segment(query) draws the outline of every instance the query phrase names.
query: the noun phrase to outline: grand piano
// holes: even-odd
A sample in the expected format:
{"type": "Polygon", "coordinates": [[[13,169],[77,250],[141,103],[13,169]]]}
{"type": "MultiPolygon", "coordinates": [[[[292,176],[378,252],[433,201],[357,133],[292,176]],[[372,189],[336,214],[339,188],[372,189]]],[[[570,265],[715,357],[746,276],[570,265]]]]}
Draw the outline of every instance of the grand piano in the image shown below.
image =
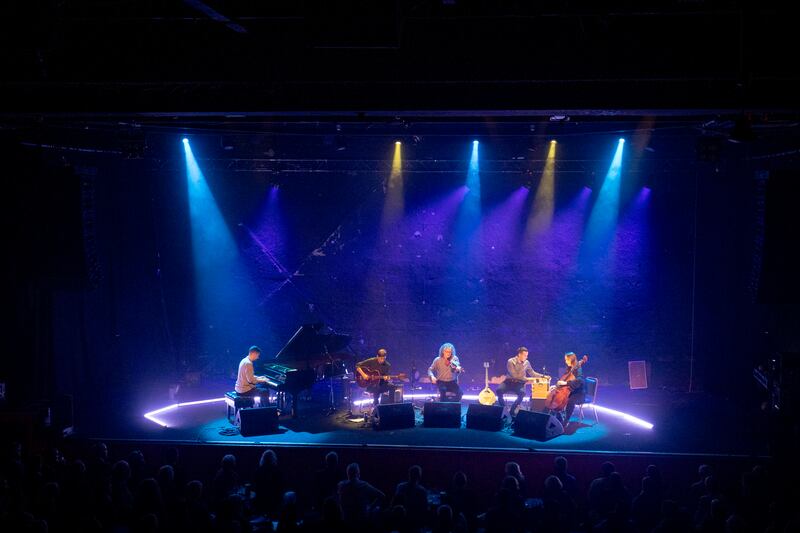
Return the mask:
{"type": "Polygon", "coordinates": [[[278,399],[278,408],[284,411],[287,404],[286,395],[291,396],[291,413],[293,417],[297,414],[298,397],[302,391],[310,389],[317,380],[329,377],[339,368],[344,368],[344,362],[352,358],[352,354],[347,351],[351,339],[349,335],[339,334],[322,323],[302,325],[273,359],[259,359],[255,372],[267,378],[266,388],[276,391],[278,399]]]}

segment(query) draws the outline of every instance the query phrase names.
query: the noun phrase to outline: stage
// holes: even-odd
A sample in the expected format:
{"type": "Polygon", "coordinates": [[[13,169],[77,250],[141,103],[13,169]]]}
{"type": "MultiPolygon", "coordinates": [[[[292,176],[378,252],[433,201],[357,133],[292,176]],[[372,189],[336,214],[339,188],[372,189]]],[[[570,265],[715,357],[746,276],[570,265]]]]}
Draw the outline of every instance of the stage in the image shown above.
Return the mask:
{"type": "MultiPolygon", "coordinates": [[[[584,419],[580,420],[577,408],[563,434],[548,440],[539,440],[517,436],[510,421],[498,432],[466,429],[465,422],[468,405],[476,400],[461,400],[461,428],[430,428],[423,425],[422,405],[435,397],[433,389],[417,391],[408,402],[414,405],[416,424],[412,429],[377,430],[360,415],[362,409],[355,404],[350,418],[346,404],[342,405],[332,414],[325,414],[325,403],[314,399],[300,402],[298,417],[281,416],[279,432],[244,438],[226,416],[223,387],[173,403],[166,401],[159,408],[105,421],[98,419],[82,428],[79,433],[88,438],[229,445],[249,445],[283,447],[357,447],[433,449],[448,448],[494,451],[501,450],[604,454],[676,454],[761,456],[767,451],[759,440],[760,428],[741,422],[747,417],[733,400],[715,398],[702,394],[690,394],[651,390],[631,390],[620,387],[606,387],[598,398],[595,411],[591,405],[584,406],[584,419]]],[[[475,392],[467,390],[464,398],[472,398],[475,392]]],[[[527,398],[522,408],[529,409],[527,398]]]]}

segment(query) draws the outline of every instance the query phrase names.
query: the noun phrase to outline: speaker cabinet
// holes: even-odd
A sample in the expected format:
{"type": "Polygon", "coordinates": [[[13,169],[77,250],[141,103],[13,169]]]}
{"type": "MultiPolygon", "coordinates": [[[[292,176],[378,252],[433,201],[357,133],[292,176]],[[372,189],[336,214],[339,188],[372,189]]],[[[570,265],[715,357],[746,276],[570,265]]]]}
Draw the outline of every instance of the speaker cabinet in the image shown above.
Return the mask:
{"type": "Polygon", "coordinates": [[[629,361],[628,363],[629,379],[630,389],[644,389],[648,388],[646,361],[629,361]]]}
{"type": "Polygon", "coordinates": [[[503,424],[502,417],[503,407],[493,405],[469,404],[466,419],[466,427],[469,429],[474,429],[486,431],[501,431],[503,424]]]}
{"type": "Polygon", "coordinates": [[[461,428],[461,404],[458,402],[425,402],[423,410],[424,427],[449,428],[461,428]]]}
{"type": "Polygon", "coordinates": [[[278,432],[279,421],[277,407],[263,407],[259,408],[244,408],[239,410],[238,414],[240,425],[240,432],[242,436],[255,436],[268,434],[278,432]]]}
{"type": "Polygon", "coordinates": [[[391,404],[379,405],[377,409],[377,419],[374,428],[380,430],[389,430],[411,428],[415,427],[415,415],[412,403],[399,403],[397,404],[391,404]]]}
{"type": "Polygon", "coordinates": [[[517,414],[514,425],[514,435],[544,441],[563,434],[564,430],[562,424],[554,416],[547,414],[521,410],[517,414]]]}

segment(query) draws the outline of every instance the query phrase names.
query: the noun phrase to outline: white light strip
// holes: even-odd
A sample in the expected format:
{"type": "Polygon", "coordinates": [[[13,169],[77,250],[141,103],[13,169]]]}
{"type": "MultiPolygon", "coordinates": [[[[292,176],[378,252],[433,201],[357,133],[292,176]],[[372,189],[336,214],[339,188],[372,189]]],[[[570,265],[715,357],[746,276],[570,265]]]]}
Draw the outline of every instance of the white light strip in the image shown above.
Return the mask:
{"type": "MultiPolygon", "coordinates": [[[[223,398],[218,398],[172,404],[167,406],[144,414],[143,416],[149,420],[163,427],[169,427],[166,423],[156,417],[156,415],[179,408],[179,407],[195,405],[218,402],[223,402],[227,399],[223,398]]],[[[649,430],[653,429],[653,424],[627,413],[599,405],[595,404],[586,404],[591,407],[603,413],[619,417],[630,423],[649,430]]],[[[435,398],[439,395],[435,393],[428,394],[416,393],[404,395],[404,399],[414,399],[435,398]]],[[[353,401],[354,406],[360,406],[373,402],[370,398],[353,401]]],[[[467,394],[462,397],[463,400],[477,400],[479,395],[467,394]]],[[[524,402],[529,401],[529,398],[524,398],[524,402]]]]}
{"type": "Polygon", "coordinates": [[[605,407],[600,405],[592,404],[586,404],[592,406],[599,411],[608,414],[620,417],[633,424],[637,425],[646,429],[653,429],[654,425],[653,424],[626,413],[605,407]]]}
{"type": "Polygon", "coordinates": [[[143,416],[149,420],[163,427],[168,427],[167,424],[155,416],[156,415],[176,409],[180,407],[225,401],[225,397],[221,398],[217,398],[172,404],[144,414],[143,416]]]}

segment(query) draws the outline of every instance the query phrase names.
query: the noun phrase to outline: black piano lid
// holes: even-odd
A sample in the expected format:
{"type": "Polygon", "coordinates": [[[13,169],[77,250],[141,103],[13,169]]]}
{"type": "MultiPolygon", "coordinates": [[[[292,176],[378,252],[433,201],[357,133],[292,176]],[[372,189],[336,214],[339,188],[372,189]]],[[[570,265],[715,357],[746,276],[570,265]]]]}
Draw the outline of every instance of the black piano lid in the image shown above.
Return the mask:
{"type": "Polygon", "coordinates": [[[339,352],[348,347],[351,339],[350,335],[336,333],[329,327],[321,323],[302,325],[273,359],[284,363],[293,362],[306,362],[310,367],[313,360],[319,360],[329,355],[339,352]]]}

